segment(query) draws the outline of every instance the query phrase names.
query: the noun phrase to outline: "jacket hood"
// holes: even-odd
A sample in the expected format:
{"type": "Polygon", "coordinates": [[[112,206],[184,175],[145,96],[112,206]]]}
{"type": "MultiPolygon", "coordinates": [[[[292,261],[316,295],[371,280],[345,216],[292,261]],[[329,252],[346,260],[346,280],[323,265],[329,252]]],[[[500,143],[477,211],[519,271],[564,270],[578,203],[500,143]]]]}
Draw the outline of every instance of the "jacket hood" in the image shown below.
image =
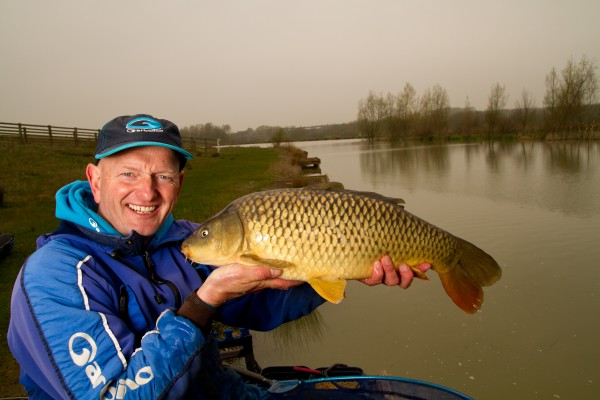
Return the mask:
{"type": "MultiPolygon", "coordinates": [[[[118,232],[114,227],[98,214],[98,207],[94,200],[89,182],[85,181],[76,181],[61,188],[56,194],[56,209],[55,214],[58,219],[72,223],[76,225],[84,231],[89,231],[98,233],[104,235],[116,236],[123,239],[125,236],[118,232]]],[[[151,242],[155,243],[160,242],[162,238],[169,230],[174,220],[171,213],[154,236],[151,242]]],[[[132,232],[128,237],[137,233],[132,232]]]]}

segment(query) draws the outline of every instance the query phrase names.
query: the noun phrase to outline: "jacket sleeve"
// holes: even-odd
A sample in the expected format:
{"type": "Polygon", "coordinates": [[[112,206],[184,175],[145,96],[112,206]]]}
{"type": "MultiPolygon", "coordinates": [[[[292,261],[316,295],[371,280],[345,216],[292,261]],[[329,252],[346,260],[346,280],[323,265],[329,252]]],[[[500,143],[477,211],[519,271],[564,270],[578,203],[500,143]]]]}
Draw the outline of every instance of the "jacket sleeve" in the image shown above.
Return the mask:
{"type": "MultiPolygon", "coordinates": [[[[190,320],[171,311],[164,311],[157,321],[156,328],[143,335],[140,348],[132,349],[134,334],[128,329],[127,324],[118,317],[118,296],[112,287],[90,266],[94,261],[90,256],[50,243],[31,256],[20,273],[13,293],[8,342],[22,370],[21,379],[31,398],[109,398],[116,399],[169,397],[183,395],[199,383],[190,375],[203,370],[202,364],[210,364],[207,342],[201,330],[190,320]]],[[[242,381],[230,386],[241,392],[247,390],[242,381]]],[[[213,373],[216,379],[228,379],[217,371],[213,373]]],[[[261,398],[259,392],[248,398],[261,398]]]]}

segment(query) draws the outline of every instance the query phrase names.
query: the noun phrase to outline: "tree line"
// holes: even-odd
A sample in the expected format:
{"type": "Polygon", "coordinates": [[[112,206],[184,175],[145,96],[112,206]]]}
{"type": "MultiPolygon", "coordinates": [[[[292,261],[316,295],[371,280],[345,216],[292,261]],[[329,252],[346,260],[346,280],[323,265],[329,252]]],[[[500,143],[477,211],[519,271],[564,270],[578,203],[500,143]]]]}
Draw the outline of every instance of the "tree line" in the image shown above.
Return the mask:
{"type": "Polygon", "coordinates": [[[427,138],[455,136],[468,137],[475,135],[491,137],[509,134],[534,134],[544,137],[550,134],[560,138],[590,138],[597,134],[600,129],[599,83],[596,63],[584,56],[577,62],[571,59],[561,71],[552,68],[545,78],[546,91],[541,108],[537,106],[535,98],[527,89],[523,89],[514,104],[514,108],[507,108],[509,95],[504,84],[496,83],[490,88],[487,107],[484,111],[476,111],[467,98],[462,108],[451,108],[447,91],[437,84],[427,89],[419,96],[411,83],[406,83],[401,92],[396,95],[389,93],[385,95],[370,92],[367,97],[359,101],[357,117],[357,127],[361,136],[370,139],[378,139],[427,138]]]}
{"type": "Polygon", "coordinates": [[[209,139],[219,139],[220,145],[232,145],[262,143],[272,143],[276,145],[291,141],[302,141],[352,138],[358,137],[358,130],[354,121],[350,123],[332,124],[308,127],[290,127],[270,126],[264,125],[253,129],[249,128],[243,131],[235,132],[231,132],[229,125],[217,126],[211,123],[199,124],[187,127],[181,128],[181,135],[186,138],[209,139]]]}
{"type": "Polygon", "coordinates": [[[545,78],[546,91],[540,106],[532,94],[524,87],[510,108],[509,95],[505,85],[496,83],[491,86],[486,109],[481,111],[475,109],[466,97],[463,107],[451,107],[447,91],[437,84],[418,95],[414,87],[408,82],[398,94],[378,94],[371,91],[366,98],[359,100],[357,118],[352,122],[309,127],[296,127],[262,126],[233,133],[229,125],[218,126],[209,122],[182,128],[181,132],[183,137],[218,139],[222,145],[272,142],[276,145],[288,141],[335,139],[363,137],[369,139],[403,139],[408,138],[427,139],[456,136],[466,139],[477,135],[489,138],[507,135],[528,135],[543,138],[549,135],[556,138],[566,139],[570,138],[577,139],[597,137],[600,133],[599,81],[596,62],[584,56],[578,61],[570,59],[560,72],[553,67],[545,78]]]}

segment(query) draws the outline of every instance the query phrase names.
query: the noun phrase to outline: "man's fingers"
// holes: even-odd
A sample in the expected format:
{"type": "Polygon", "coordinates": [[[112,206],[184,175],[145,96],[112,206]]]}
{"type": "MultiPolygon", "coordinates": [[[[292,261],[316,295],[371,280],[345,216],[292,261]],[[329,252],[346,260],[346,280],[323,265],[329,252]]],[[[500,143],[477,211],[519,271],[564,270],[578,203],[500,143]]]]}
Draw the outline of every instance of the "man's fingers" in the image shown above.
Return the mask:
{"type": "Polygon", "coordinates": [[[370,277],[362,280],[360,281],[370,286],[372,286],[377,285],[382,283],[384,277],[384,273],[381,261],[380,260],[376,260],[373,265],[372,272],[370,277]]]}
{"type": "Polygon", "coordinates": [[[382,257],[381,262],[383,269],[385,280],[385,284],[389,286],[395,286],[399,284],[401,280],[398,274],[396,273],[393,262],[389,256],[386,255],[382,257]]]}
{"type": "Polygon", "coordinates": [[[416,268],[422,272],[425,272],[431,268],[431,264],[427,263],[423,263],[416,266],[416,268]]]}
{"type": "Polygon", "coordinates": [[[276,278],[267,280],[261,281],[252,292],[259,291],[267,288],[283,290],[286,290],[292,287],[300,285],[304,283],[303,281],[293,280],[288,280],[276,278]]]}
{"type": "Polygon", "coordinates": [[[403,263],[404,264],[400,264],[398,271],[400,276],[400,287],[405,288],[403,289],[409,288],[413,280],[414,274],[413,272],[407,264],[403,263]]]}

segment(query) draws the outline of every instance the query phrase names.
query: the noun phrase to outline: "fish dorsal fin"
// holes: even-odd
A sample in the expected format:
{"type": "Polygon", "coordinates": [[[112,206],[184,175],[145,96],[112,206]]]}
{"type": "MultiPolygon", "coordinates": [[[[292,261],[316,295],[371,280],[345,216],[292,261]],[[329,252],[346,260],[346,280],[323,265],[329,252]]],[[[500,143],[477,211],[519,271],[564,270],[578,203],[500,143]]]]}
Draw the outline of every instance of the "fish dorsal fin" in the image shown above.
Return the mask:
{"type": "Polygon", "coordinates": [[[348,192],[364,196],[373,198],[381,201],[390,202],[404,208],[405,201],[401,198],[390,197],[380,194],[380,193],[364,191],[357,191],[347,190],[348,192]]]}
{"type": "Polygon", "coordinates": [[[306,186],[301,189],[320,190],[344,190],[344,186],[342,183],[338,182],[321,182],[323,183],[319,183],[306,186]]]}
{"type": "Polygon", "coordinates": [[[345,189],[343,184],[339,182],[324,182],[320,183],[309,185],[302,188],[308,190],[346,190],[347,192],[370,197],[383,201],[390,202],[403,207],[405,203],[404,199],[398,198],[388,197],[378,193],[374,192],[347,190],[345,189]]]}
{"type": "Polygon", "coordinates": [[[350,193],[358,194],[358,195],[371,197],[376,199],[390,202],[400,206],[404,207],[405,201],[398,197],[388,197],[376,192],[365,192],[357,190],[349,190],[345,189],[343,184],[339,182],[322,182],[320,183],[316,183],[312,185],[305,186],[301,189],[314,190],[345,190],[350,193]]]}
{"type": "Polygon", "coordinates": [[[390,202],[403,207],[405,203],[404,199],[400,198],[390,197],[374,192],[359,192],[359,193],[386,201],[390,202]]]}
{"type": "Polygon", "coordinates": [[[260,257],[253,253],[246,253],[241,255],[239,260],[242,264],[246,265],[255,266],[262,265],[278,269],[283,269],[295,267],[295,264],[291,263],[287,261],[275,259],[264,259],[260,257]]]}
{"type": "Polygon", "coordinates": [[[344,299],[345,295],[346,280],[342,279],[331,279],[313,278],[308,280],[308,282],[315,291],[322,297],[328,301],[337,304],[341,302],[344,299]]]}

